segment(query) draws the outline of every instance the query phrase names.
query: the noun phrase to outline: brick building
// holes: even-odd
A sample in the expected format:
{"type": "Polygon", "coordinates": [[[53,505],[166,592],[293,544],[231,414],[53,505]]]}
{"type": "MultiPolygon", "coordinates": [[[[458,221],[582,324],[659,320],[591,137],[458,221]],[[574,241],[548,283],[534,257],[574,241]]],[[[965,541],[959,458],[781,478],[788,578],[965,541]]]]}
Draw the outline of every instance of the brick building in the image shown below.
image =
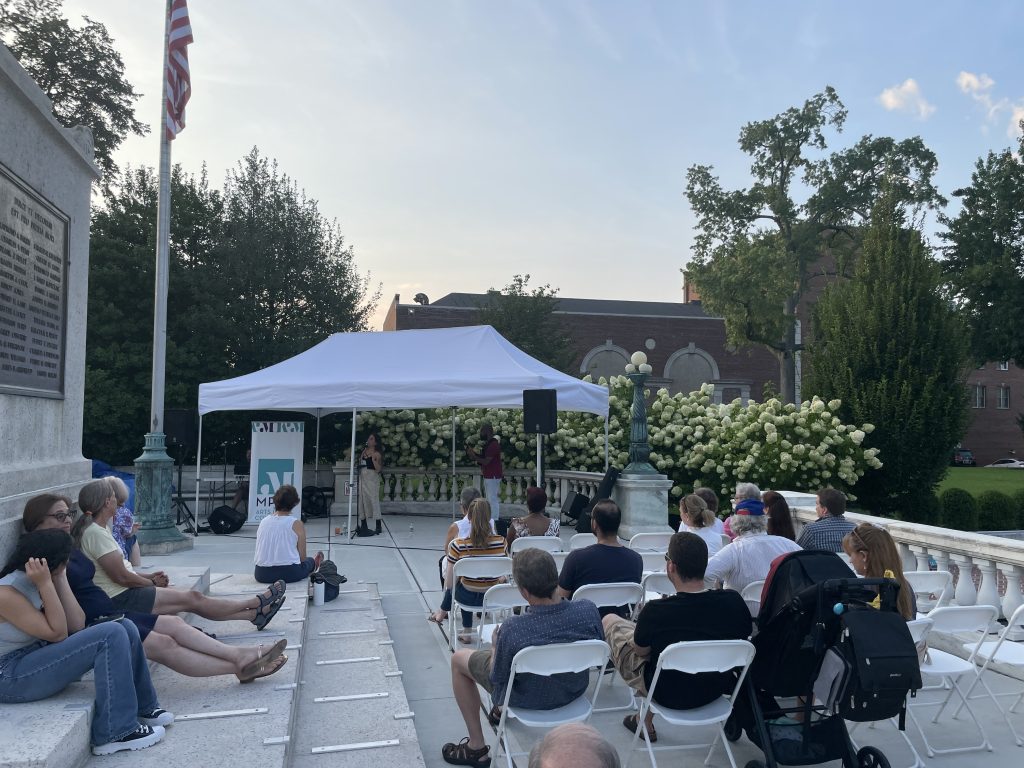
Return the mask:
{"type": "MultiPolygon", "coordinates": [[[[758,345],[734,351],[727,347],[724,320],[706,315],[692,286],[685,285],[682,302],[654,302],[559,298],[556,312],[575,345],[576,355],[569,373],[598,377],[621,374],[633,351],[644,350],[653,369],[651,388],[667,387],[671,393],[694,390],[707,381],[715,385],[715,402],[729,402],[736,398],[760,400],[765,382],[778,388],[778,363],[772,354],[758,345]]],[[[1015,420],[1022,409],[1018,398],[1024,397],[1024,370],[1009,363],[989,363],[970,373],[968,381],[972,419],[961,445],[974,451],[979,466],[1007,456],[1024,456],[1024,435],[1015,420]]],[[[434,302],[403,304],[397,293],[389,306],[382,331],[473,325],[478,322],[478,307],[488,300],[487,294],[451,293],[434,302]]],[[[810,303],[819,295],[822,285],[814,284],[797,313],[805,316],[810,303]]]]}

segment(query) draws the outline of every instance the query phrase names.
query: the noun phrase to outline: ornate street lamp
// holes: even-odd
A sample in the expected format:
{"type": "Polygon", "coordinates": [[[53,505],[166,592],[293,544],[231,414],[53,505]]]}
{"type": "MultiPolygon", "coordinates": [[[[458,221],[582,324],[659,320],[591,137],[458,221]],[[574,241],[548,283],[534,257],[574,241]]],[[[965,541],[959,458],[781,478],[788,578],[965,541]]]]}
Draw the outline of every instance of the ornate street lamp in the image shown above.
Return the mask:
{"type": "Polygon", "coordinates": [[[629,462],[623,474],[658,474],[657,470],[649,463],[650,449],[648,438],[646,407],[644,396],[644,385],[653,369],[647,362],[646,354],[640,351],[633,353],[630,363],[625,366],[626,375],[632,383],[634,390],[631,412],[629,462]]]}

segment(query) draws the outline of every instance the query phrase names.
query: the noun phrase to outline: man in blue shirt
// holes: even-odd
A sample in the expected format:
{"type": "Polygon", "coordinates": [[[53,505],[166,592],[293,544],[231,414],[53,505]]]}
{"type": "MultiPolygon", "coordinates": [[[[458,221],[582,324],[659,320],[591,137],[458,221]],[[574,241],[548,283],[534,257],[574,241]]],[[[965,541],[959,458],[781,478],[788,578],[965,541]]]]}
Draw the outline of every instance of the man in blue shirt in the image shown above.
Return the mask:
{"type": "Polygon", "coordinates": [[[843,552],[842,539],[857,526],[845,518],[846,499],[843,493],[833,488],[823,488],[816,493],[816,511],[819,519],[804,526],[797,541],[800,547],[809,550],[821,550],[838,553],[843,552]]]}
{"type": "MultiPolygon", "coordinates": [[[[563,601],[556,594],[558,572],[553,558],[546,551],[530,548],[516,553],[513,560],[513,579],[530,608],[528,612],[505,619],[493,639],[493,651],[457,650],[451,659],[453,691],[469,735],[460,742],[444,744],[441,757],[449,764],[489,766],[488,746],[484,740],[480,719],[481,701],[477,684],[485,688],[497,705],[504,701],[514,656],[525,647],[604,638],[600,615],[595,605],[587,600],[563,601]]],[[[589,682],[589,673],[581,672],[544,676],[528,674],[517,675],[510,698],[510,705],[534,709],[553,709],[566,705],[585,693],[589,682]]]]}

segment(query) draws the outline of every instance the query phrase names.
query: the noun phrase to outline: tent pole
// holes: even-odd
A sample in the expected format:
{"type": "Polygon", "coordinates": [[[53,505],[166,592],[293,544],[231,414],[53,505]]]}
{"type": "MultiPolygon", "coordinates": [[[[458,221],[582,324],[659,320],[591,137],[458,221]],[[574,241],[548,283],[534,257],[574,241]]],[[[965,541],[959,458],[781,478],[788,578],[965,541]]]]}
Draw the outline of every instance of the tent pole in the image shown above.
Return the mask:
{"type": "Polygon", "coordinates": [[[538,488],[542,487],[542,443],[543,437],[539,431],[536,436],[537,440],[536,451],[536,485],[538,488]]]}
{"type": "Polygon", "coordinates": [[[350,468],[348,490],[347,524],[346,529],[346,543],[351,543],[352,535],[352,492],[354,488],[355,448],[356,440],[356,409],[352,408],[352,415],[351,445],[350,460],[350,468]]]}
{"type": "Polygon", "coordinates": [[[607,473],[609,466],[609,414],[606,414],[605,421],[605,472],[607,473]]]}
{"type": "Polygon", "coordinates": [[[319,487],[319,473],[320,469],[319,464],[320,438],[321,414],[321,409],[317,407],[317,413],[315,453],[314,486],[319,487]]]}
{"type": "Polygon", "coordinates": [[[452,481],[451,485],[452,507],[452,520],[455,521],[456,517],[456,501],[457,497],[456,488],[456,469],[455,464],[456,442],[456,406],[451,406],[451,426],[452,438],[451,459],[452,481]]]}
{"type": "Polygon", "coordinates": [[[198,535],[198,530],[200,483],[201,452],[203,415],[199,414],[199,420],[197,446],[196,471],[195,498],[195,521],[196,535],[198,535]]]}

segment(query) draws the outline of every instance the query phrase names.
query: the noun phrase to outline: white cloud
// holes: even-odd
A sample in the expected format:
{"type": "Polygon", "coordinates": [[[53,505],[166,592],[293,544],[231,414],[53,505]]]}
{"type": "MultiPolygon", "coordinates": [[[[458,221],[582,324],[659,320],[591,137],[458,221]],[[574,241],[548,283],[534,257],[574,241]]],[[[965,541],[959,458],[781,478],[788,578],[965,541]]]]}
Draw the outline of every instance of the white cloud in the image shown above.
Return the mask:
{"type": "Polygon", "coordinates": [[[961,70],[956,80],[958,86],[962,93],[969,95],[975,101],[983,106],[988,120],[994,120],[1000,111],[1008,107],[1008,101],[1004,99],[995,100],[991,92],[995,84],[994,80],[985,73],[977,74],[961,70]]]}
{"type": "Polygon", "coordinates": [[[884,89],[878,98],[883,107],[889,111],[900,111],[914,113],[920,120],[925,120],[935,112],[936,107],[928,102],[924,97],[917,82],[912,78],[908,78],[902,84],[884,89]]]}

